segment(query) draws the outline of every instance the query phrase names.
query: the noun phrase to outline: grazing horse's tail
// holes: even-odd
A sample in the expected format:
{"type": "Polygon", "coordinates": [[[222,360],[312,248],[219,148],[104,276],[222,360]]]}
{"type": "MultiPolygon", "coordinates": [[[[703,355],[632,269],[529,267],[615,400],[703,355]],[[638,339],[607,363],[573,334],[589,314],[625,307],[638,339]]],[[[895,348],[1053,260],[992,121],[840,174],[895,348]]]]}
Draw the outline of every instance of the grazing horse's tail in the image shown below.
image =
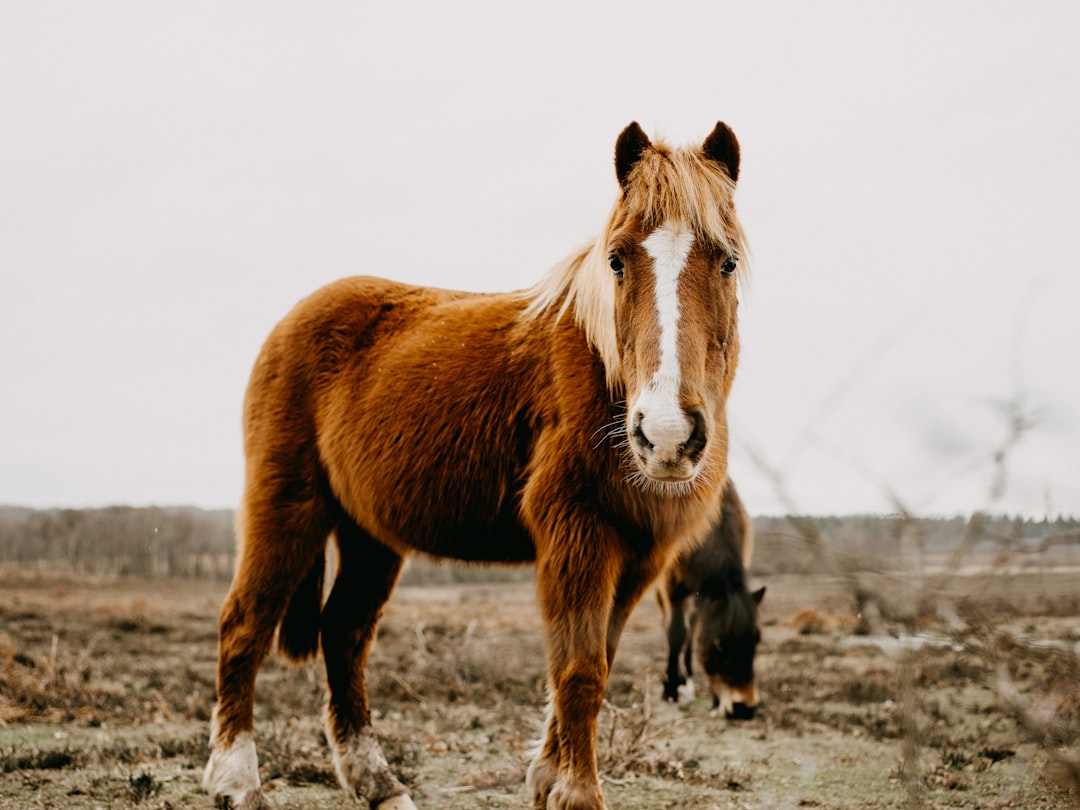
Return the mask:
{"type": "Polygon", "coordinates": [[[278,651],[295,662],[303,661],[314,657],[318,650],[324,578],[326,565],[324,552],[318,558],[297,588],[290,600],[280,626],[278,641],[278,651]]]}

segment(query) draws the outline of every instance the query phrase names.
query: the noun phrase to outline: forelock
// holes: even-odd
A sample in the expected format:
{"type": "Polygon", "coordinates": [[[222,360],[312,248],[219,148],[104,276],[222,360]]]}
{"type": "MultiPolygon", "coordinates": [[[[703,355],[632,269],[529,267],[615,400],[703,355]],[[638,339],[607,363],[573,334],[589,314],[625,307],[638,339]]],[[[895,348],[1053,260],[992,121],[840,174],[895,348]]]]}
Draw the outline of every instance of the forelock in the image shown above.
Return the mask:
{"type": "Polygon", "coordinates": [[[736,215],[733,201],[735,184],[722,164],[707,158],[700,147],[672,149],[658,141],[645,151],[630,173],[618,207],[621,217],[639,220],[648,232],[670,221],[684,222],[699,236],[721,247],[728,253],[744,258],[747,252],[745,235],[736,215]]]}

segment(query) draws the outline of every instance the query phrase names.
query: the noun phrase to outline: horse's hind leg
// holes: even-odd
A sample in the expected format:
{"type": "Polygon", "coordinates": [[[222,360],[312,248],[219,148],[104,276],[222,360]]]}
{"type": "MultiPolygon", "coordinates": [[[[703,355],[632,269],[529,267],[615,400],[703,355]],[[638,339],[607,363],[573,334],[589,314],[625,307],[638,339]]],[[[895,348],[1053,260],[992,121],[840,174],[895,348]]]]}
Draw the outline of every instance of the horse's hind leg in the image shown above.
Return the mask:
{"type": "Polygon", "coordinates": [[[292,595],[314,565],[322,565],[322,554],[331,525],[323,502],[319,498],[275,504],[268,499],[254,505],[249,498],[238,524],[240,540],[236,572],[220,617],[217,703],[212,724],[211,739],[212,750],[203,778],[203,787],[222,804],[246,810],[270,807],[261,792],[253,733],[255,680],[258,671],[271,646],[276,626],[280,622],[292,595]]]}
{"type": "Polygon", "coordinates": [[[371,538],[350,520],[343,519],[337,530],[339,566],[334,586],[323,611],[322,624],[322,645],[328,680],[327,733],[337,774],[342,786],[381,810],[414,808],[405,787],[393,776],[372,728],[366,685],[366,663],[381,612],[395,585],[403,563],[401,556],[371,538]]]}

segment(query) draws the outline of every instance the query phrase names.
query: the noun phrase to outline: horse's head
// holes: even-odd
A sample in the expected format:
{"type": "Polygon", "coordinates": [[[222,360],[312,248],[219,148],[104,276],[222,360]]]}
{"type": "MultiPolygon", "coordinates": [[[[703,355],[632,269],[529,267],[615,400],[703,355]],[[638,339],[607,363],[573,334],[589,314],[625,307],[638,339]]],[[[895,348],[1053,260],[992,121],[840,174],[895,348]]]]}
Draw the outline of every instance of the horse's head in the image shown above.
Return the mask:
{"type": "Polygon", "coordinates": [[[734,212],[732,197],[739,168],[739,146],[728,126],[720,122],[700,147],[673,150],[650,140],[635,122],[623,131],[616,144],[615,165],[622,192],[599,249],[604,249],[613,286],[614,342],[619,380],[626,397],[626,432],[639,480],[663,486],[689,486],[705,471],[718,482],[726,475],[726,402],[738,357],[736,273],[745,238],[734,212]]]}
{"type": "Polygon", "coordinates": [[[765,587],[753,592],[730,593],[720,599],[698,596],[695,635],[692,641],[698,661],[707,674],[713,698],[713,708],[723,710],[727,719],[751,719],[755,714],[759,699],[754,670],[754,660],[761,633],[757,621],[757,608],[765,592],[765,587]]]}

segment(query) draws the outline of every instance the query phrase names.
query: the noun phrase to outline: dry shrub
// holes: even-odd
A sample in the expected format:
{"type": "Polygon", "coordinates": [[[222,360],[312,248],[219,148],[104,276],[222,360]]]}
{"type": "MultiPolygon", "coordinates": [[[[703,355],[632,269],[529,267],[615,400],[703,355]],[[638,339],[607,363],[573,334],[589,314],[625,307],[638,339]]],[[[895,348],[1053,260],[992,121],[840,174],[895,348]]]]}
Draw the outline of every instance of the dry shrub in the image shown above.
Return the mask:
{"type": "Polygon", "coordinates": [[[58,660],[57,652],[59,645],[57,637],[53,636],[52,651],[47,658],[32,655],[18,648],[13,639],[5,633],[0,635],[0,722],[57,722],[70,718],[71,712],[63,707],[70,707],[73,695],[84,695],[89,688],[82,677],[74,677],[58,660]]]}
{"type": "Polygon", "coordinates": [[[438,619],[418,622],[412,626],[399,619],[391,618],[383,622],[379,640],[372,653],[369,685],[373,703],[424,702],[456,703],[466,700],[482,707],[489,707],[495,702],[510,700],[523,704],[541,704],[546,698],[542,641],[538,636],[522,631],[508,632],[497,626],[482,625],[474,619],[438,619]]]}
{"type": "Polygon", "coordinates": [[[777,623],[781,626],[793,628],[803,635],[810,635],[838,631],[850,631],[854,629],[857,623],[855,618],[844,614],[826,614],[814,608],[807,608],[782,619],[777,623]]]}
{"type": "Polygon", "coordinates": [[[86,761],[85,752],[65,746],[61,749],[43,749],[39,748],[21,749],[14,748],[0,749],[0,772],[7,773],[15,771],[38,770],[57,770],[82,767],[86,761]]]}
{"type": "Polygon", "coordinates": [[[879,669],[871,669],[861,672],[848,672],[841,677],[835,698],[858,706],[868,704],[879,704],[897,700],[899,693],[899,683],[896,672],[879,669]]]}

